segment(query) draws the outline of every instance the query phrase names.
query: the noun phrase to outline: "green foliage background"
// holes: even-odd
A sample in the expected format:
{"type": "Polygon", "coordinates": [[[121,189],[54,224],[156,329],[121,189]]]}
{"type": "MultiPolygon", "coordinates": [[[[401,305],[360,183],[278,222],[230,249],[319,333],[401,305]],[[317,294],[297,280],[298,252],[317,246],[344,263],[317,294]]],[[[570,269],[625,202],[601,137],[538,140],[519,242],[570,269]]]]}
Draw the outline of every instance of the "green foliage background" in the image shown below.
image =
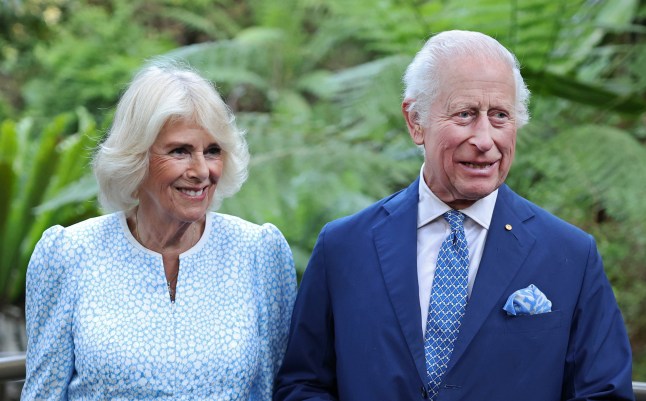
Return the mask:
{"type": "Polygon", "coordinates": [[[224,203],[222,210],[256,222],[272,221],[283,231],[293,250],[301,274],[319,230],[329,220],[353,212],[406,185],[418,174],[422,158],[408,137],[400,111],[402,71],[430,34],[448,29],[480,30],[497,38],[517,54],[532,94],[532,121],[519,133],[517,157],[507,182],[520,194],[595,235],[631,336],[636,380],[646,381],[646,220],[642,215],[646,204],[646,25],[646,2],[637,0],[594,1],[586,0],[475,0],[469,1],[359,0],[0,0],[0,291],[2,304],[22,304],[25,268],[33,247],[44,229],[53,224],[67,225],[100,213],[95,201],[96,187],[88,166],[92,151],[109,124],[117,98],[134,73],[151,57],[161,55],[185,59],[215,82],[246,132],[252,154],[250,177],[240,193],[224,203]]]}

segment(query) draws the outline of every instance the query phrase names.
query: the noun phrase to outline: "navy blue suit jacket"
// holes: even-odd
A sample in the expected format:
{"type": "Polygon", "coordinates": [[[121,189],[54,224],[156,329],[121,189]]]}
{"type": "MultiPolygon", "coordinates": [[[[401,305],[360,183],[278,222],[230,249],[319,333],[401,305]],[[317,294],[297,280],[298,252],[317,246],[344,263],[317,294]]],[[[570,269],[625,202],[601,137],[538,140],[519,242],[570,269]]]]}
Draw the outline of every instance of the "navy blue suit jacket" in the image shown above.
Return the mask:
{"type": "MultiPolygon", "coordinates": [[[[437,400],[509,401],[594,400],[632,400],[631,375],[631,353],[622,317],[607,279],[593,237],[528,202],[503,185],[499,191],[482,258],[457,341],[437,400]],[[502,309],[509,295],[533,283],[552,301],[552,312],[534,316],[508,316],[502,309]]],[[[426,376],[416,262],[418,180],[410,186],[354,215],[329,223],[321,232],[302,281],[293,315],[288,349],[278,377],[274,401],[315,400],[388,401],[424,399],[426,376]]]]}

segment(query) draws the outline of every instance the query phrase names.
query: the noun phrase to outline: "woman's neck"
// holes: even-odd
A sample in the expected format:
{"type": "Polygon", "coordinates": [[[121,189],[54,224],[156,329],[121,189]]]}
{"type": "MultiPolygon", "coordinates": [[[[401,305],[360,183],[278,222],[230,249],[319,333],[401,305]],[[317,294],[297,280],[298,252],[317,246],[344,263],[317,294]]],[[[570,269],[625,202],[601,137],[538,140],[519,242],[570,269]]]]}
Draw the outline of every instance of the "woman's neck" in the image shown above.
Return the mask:
{"type": "Polygon", "coordinates": [[[137,206],[132,214],[132,226],[131,230],[136,240],[146,248],[164,255],[178,255],[193,247],[200,239],[204,228],[205,218],[199,220],[194,222],[177,222],[163,223],[162,219],[147,218],[145,213],[137,206]]]}

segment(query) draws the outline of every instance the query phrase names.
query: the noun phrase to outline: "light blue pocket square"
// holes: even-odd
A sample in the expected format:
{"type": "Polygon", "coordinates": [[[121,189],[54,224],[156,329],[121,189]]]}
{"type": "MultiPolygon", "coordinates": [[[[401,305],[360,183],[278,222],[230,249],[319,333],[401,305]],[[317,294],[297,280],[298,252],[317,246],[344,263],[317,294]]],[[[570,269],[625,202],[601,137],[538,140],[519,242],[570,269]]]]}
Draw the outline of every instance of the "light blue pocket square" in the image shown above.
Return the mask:
{"type": "Polygon", "coordinates": [[[503,308],[507,313],[509,315],[531,315],[551,312],[552,303],[547,298],[535,285],[531,284],[526,288],[518,290],[509,296],[503,308]]]}

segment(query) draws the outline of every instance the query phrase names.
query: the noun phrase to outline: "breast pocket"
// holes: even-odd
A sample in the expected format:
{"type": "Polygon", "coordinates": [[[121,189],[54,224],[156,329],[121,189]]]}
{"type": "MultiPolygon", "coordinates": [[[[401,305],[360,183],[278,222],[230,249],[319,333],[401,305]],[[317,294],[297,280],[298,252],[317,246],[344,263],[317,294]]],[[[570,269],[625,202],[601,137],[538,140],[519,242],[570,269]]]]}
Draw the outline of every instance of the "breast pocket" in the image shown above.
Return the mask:
{"type": "Polygon", "coordinates": [[[559,309],[551,312],[539,314],[531,315],[507,316],[506,321],[506,328],[508,332],[517,333],[537,333],[543,331],[556,329],[562,326],[562,313],[559,309]]]}

